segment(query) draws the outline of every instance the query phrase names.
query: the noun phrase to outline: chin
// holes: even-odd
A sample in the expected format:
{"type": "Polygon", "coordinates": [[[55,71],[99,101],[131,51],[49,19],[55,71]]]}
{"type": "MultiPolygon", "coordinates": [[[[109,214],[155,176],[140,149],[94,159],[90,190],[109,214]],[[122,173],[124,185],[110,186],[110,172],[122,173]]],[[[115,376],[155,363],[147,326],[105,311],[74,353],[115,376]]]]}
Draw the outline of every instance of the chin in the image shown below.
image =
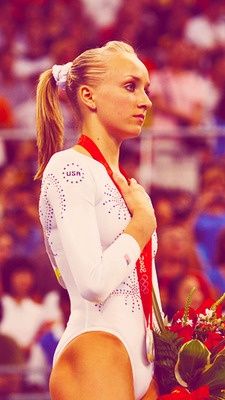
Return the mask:
{"type": "Polygon", "coordinates": [[[122,136],[122,140],[129,139],[133,139],[139,137],[141,133],[141,129],[135,129],[131,130],[131,128],[128,132],[128,130],[123,132],[120,133],[122,133],[121,138],[122,136]]]}
{"type": "Polygon", "coordinates": [[[112,134],[112,136],[116,136],[117,137],[119,142],[123,142],[125,140],[139,137],[142,129],[139,126],[138,128],[136,127],[132,129],[129,126],[129,129],[125,129],[121,130],[120,128],[120,130],[116,132],[114,131],[112,134]]]}
{"type": "Polygon", "coordinates": [[[127,138],[134,138],[139,137],[141,133],[141,129],[137,129],[129,132],[127,132],[127,138]]]}

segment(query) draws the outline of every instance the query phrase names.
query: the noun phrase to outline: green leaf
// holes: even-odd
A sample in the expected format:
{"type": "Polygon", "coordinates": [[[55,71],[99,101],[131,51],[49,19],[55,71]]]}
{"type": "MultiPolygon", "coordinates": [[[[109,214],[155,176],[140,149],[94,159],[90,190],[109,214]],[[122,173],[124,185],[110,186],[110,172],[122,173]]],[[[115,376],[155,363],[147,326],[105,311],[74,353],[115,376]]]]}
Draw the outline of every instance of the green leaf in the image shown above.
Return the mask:
{"type": "Polygon", "coordinates": [[[159,386],[160,393],[162,394],[170,392],[177,386],[177,381],[174,372],[174,368],[177,361],[178,352],[181,346],[182,341],[177,334],[167,330],[160,333],[153,332],[154,337],[155,353],[155,376],[159,386]]]}
{"type": "Polygon", "coordinates": [[[198,387],[204,385],[208,385],[210,389],[210,394],[214,395],[218,393],[219,391],[220,395],[224,396],[224,393],[220,393],[220,392],[221,390],[225,390],[225,354],[224,350],[218,354],[213,363],[208,367],[205,370],[201,375],[201,376],[198,381],[198,387]]]}
{"type": "Polygon", "coordinates": [[[218,345],[213,348],[211,354],[210,358],[210,362],[213,363],[214,359],[215,361],[216,356],[220,354],[224,354],[225,356],[225,346],[222,350],[218,350],[221,349],[221,346],[225,345],[225,339],[223,339],[218,345]]]}
{"type": "Polygon", "coordinates": [[[204,369],[209,363],[210,357],[210,352],[202,342],[196,339],[194,339],[187,342],[183,345],[179,351],[178,355],[178,359],[175,368],[175,375],[177,380],[179,384],[185,387],[192,387],[192,383],[196,380],[198,376],[204,369]]]}

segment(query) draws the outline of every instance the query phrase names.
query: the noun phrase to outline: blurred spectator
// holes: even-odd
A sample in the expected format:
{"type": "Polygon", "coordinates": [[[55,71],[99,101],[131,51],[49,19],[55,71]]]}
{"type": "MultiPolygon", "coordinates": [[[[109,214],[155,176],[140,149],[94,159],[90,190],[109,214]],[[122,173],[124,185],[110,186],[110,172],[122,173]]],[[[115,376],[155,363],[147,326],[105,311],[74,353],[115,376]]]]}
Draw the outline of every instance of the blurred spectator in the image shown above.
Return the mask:
{"type": "Polygon", "coordinates": [[[174,210],[172,204],[172,202],[167,193],[163,192],[160,193],[155,195],[154,194],[152,195],[154,208],[157,220],[157,224],[160,230],[164,228],[166,226],[171,226],[174,221],[174,210]]]}
{"type": "MultiPolygon", "coordinates": [[[[220,128],[225,128],[225,50],[222,54],[220,51],[213,61],[213,65],[211,69],[211,74],[214,85],[217,89],[218,93],[218,99],[217,104],[214,111],[214,118],[216,126],[220,128]]],[[[225,136],[219,132],[218,136],[216,140],[215,151],[215,156],[224,156],[225,152],[225,136]]]]}
{"type": "Polygon", "coordinates": [[[205,50],[216,50],[225,46],[225,22],[224,18],[225,14],[225,8],[223,0],[215,0],[212,2],[208,1],[201,14],[190,18],[186,25],[185,30],[185,36],[188,40],[201,48],[205,50]]]}
{"type": "Polygon", "coordinates": [[[178,126],[187,127],[194,127],[207,124],[205,120],[206,116],[214,107],[217,97],[213,89],[211,81],[205,77],[201,76],[194,68],[195,50],[193,46],[182,40],[175,40],[175,42],[171,41],[168,51],[168,56],[167,65],[161,69],[152,73],[151,86],[151,94],[154,106],[153,115],[153,126],[159,129],[168,128],[173,128],[178,126]]]}
{"type": "Polygon", "coordinates": [[[188,191],[176,190],[174,196],[173,207],[174,211],[175,223],[179,225],[179,224],[184,226],[188,229],[189,226],[190,228],[190,221],[192,217],[193,208],[195,204],[196,199],[194,194],[188,191]]]}
{"type": "MultiPolygon", "coordinates": [[[[16,59],[13,53],[9,49],[5,48],[0,51],[0,80],[1,94],[9,103],[13,107],[17,105],[22,101],[29,98],[31,88],[29,86],[28,82],[24,80],[20,80],[17,75],[16,59]]],[[[13,118],[11,117],[11,118],[13,122],[13,118]]]]}
{"type": "Polygon", "coordinates": [[[0,97],[0,129],[8,128],[12,128],[14,124],[13,111],[8,101],[4,97],[0,97]]]}
{"type": "Polygon", "coordinates": [[[194,224],[194,230],[196,237],[199,254],[200,254],[204,262],[211,265],[214,263],[215,257],[215,251],[217,243],[218,235],[225,225],[225,172],[224,165],[213,164],[205,168],[202,173],[202,189],[197,198],[198,200],[196,206],[196,218],[194,224]]]}
{"type": "Polygon", "coordinates": [[[176,311],[184,307],[189,294],[194,287],[195,289],[192,298],[191,307],[195,309],[199,308],[202,304],[207,302],[211,300],[215,300],[215,293],[212,287],[208,281],[203,277],[201,273],[194,271],[188,271],[180,275],[177,279],[173,280],[169,286],[168,292],[168,296],[169,302],[166,308],[166,313],[171,320],[176,311]]]}
{"type": "Polygon", "coordinates": [[[220,232],[218,236],[217,244],[215,252],[215,261],[213,265],[208,265],[208,275],[210,279],[221,295],[225,292],[225,226],[220,232]]]}
{"type": "Polygon", "coordinates": [[[29,171],[24,170],[20,170],[17,166],[12,164],[8,164],[1,170],[0,175],[1,186],[3,193],[1,194],[5,195],[11,190],[19,186],[23,185],[27,183],[30,175],[29,176],[29,171]]]}
{"type": "Polygon", "coordinates": [[[13,238],[5,229],[1,231],[1,228],[0,231],[0,250],[1,248],[0,255],[0,272],[5,262],[13,256],[14,252],[14,242],[13,238]]]}
{"type": "Polygon", "coordinates": [[[7,335],[16,340],[23,350],[24,356],[29,357],[30,348],[43,324],[47,323],[43,305],[38,303],[35,299],[37,295],[35,287],[37,276],[35,269],[34,264],[30,263],[28,259],[15,257],[5,262],[2,272],[3,292],[2,300],[3,312],[3,318],[0,325],[0,332],[7,335]]]}
{"type": "Polygon", "coordinates": [[[127,2],[121,2],[121,6],[118,10],[117,19],[114,26],[113,25],[112,39],[117,38],[126,42],[130,43],[132,46],[137,47],[138,34],[139,30],[142,25],[142,6],[141,1],[134,0],[131,8],[127,2]]]}
{"type": "MultiPolygon", "coordinates": [[[[153,142],[136,140],[125,142],[120,162],[130,177],[134,176],[138,181],[151,182],[151,193],[158,222],[159,247],[157,262],[162,301],[169,315],[183,304],[192,286],[197,286],[192,305],[200,303],[202,299],[213,295],[205,277],[209,278],[217,291],[224,292],[225,269],[224,248],[225,215],[224,200],[225,186],[224,169],[225,139],[222,133],[216,141],[206,136],[197,137],[203,126],[210,127],[209,133],[217,134],[216,128],[224,128],[225,73],[224,54],[224,2],[217,0],[213,2],[201,0],[135,0],[131,3],[124,0],[67,0],[34,0],[11,0],[1,3],[0,28],[0,126],[9,136],[9,140],[0,139],[0,270],[21,255],[33,266],[33,260],[37,261],[38,273],[27,271],[11,273],[11,266],[3,278],[9,274],[13,291],[3,294],[5,313],[3,320],[23,346],[30,355],[27,365],[31,368],[41,368],[41,373],[27,375],[26,388],[42,390],[46,386],[53,353],[68,317],[68,293],[59,289],[44,248],[38,217],[39,183],[32,183],[36,164],[36,145],[33,139],[35,135],[35,89],[39,73],[55,63],[60,64],[72,60],[83,50],[103,44],[106,40],[123,39],[134,45],[150,73],[153,108],[144,126],[153,128],[153,142]],[[6,130],[15,126],[21,129],[24,140],[19,140],[6,130]],[[151,145],[153,149],[153,161],[150,168],[151,149],[151,145]],[[221,165],[216,162],[220,157],[221,165]]],[[[71,147],[75,140],[76,130],[72,113],[64,94],[60,92],[61,104],[65,119],[65,147],[71,147]]],[[[1,351],[8,348],[6,355],[17,354],[14,339],[10,339],[9,348],[5,340],[1,351]]],[[[12,379],[10,390],[15,391],[21,387],[21,378],[14,384],[12,379]]],[[[0,293],[3,279],[0,274],[0,293]]]]}
{"type": "Polygon", "coordinates": [[[114,22],[117,14],[118,9],[122,1],[123,0],[100,0],[97,2],[94,0],[82,0],[82,3],[84,7],[84,13],[86,13],[96,24],[99,28],[103,28],[111,26],[114,22]]]}
{"type": "Polygon", "coordinates": [[[31,179],[29,179],[29,185],[32,178],[33,176],[37,166],[36,147],[36,143],[32,140],[26,139],[28,140],[19,141],[19,140],[15,142],[14,154],[12,158],[11,163],[15,164],[18,168],[18,169],[25,170],[30,173],[29,174],[31,179]]]}
{"type": "Polygon", "coordinates": [[[126,142],[123,143],[120,155],[120,161],[121,165],[126,172],[129,177],[133,177],[138,180],[139,178],[138,173],[139,175],[140,157],[140,149],[139,144],[140,146],[139,140],[133,139],[130,143],[126,142]]]}
{"type": "Polygon", "coordinates": [[[184,33],[184,28],[192,16],[193,14],[193,4],[194,2],[189,1],[177,0],[173,0],[170,5],[169,12],[167,13],[167,17],[164,22],[166,31],[166,36],[169,36],[175,40],[183,37],[184,33]]]}
{"type": "MultiPolygon", "coordinates": [[[[211,68],[211,78],[214,85],[218,93],[218,97],[217,106],[218,108],[218,102],[219,104],[221,98],[224,97],[225,89],[225,50],[222,52],[218,52],[213,58],[213,65],[211,68]]],[[[224,113],[224,109],[222,113],[221,111],[221,117],[219,112],[218,118],[216,114],[216,121],[219,126],[221,122],[223,126],[224,125],[223,121],[225,120],[224,113]]]]}
{"type": "MultiPolygon", "coordinates": [[[[57,312],[57,316],[58,317],[54,316],[54,320],[56,321],[49,331],[45,332],[41,337],[40,335],[39,344],[41,347],[47,362],[51,367],[55,348],[68,321],[70,313],[70,301],[68,293],[65,289],[59,287],[56,299],[57,299],[57,303],[55,305],[57,312]]],[[[45,306],[48,301],[48,296],[46,296],[45,301],[45,306]]]]}
{"type": "MultiPolygon", "coordinates": [[[[6,129],[13,128],[15,124],[14,111],[7,98],[0,96],[0,130],[2,129],[6,129]]],[[[0,136],[0,167],[3,166],[6,162],[6,152],[5,145],[3,141],[0,136]]]]}
{"type": "Polygon", "coordinates": [[[167,50],[168,58],[166,66],[153,72],[151,78],[151,97],[153,102],[152,117],[152,126],[157,135],[154,144],[154,148],[153,181],[155,185],[159,184],[171,188],[177,187],[188,190],[196,190],[198,184],[197,169],[198,160],[194,153],[199,152],[207,146],[207,138],[195,136],[197,132],[196,128],[208,124],[212,117],[212,112],[215,106],[217,99],[217,92],[214,88],[210,79],[202,76],[194,67],[194,62],[196,55],[193,46],[182,40],[171,40],[167,50]],[[177,168],[180,168],[181,174],[176,174],[177,168]],[[174,134],[179,137],[181,139],[174,138],[174,134]],[[183,130],[178,130],[180,126],[183,130]],[[164,133],[167,137],[162,137],[164,133]]]}
{"type": "Polygon", "coordinates": [[[44,302],[45,306],[49,311],[49,320],[54,320],[54,323],[49,326],[49,328],[40,335],[36,343],[31,347],[31,355],[28,366],[32,371],[37,371],[30,374],[27,380],[30,386],[34,386],[44,387],[48,385],[48,379],[53,360],[53,358],[56,347],[69,319],[70,311],[70,299],[67,291],[62,288],[58,288],[58,293],[54,292],[49,293],[45,298],[44,302]]]}
{"type": "Polygon", "coordinates": [[[0,138],[0,168],[5,165],[7,160],[6,159],[6,155],[5,144],[1,137],[0,138]]]}
{"type": "Polygon", "coordinates": [[[71,37],[61,38],[53,42],[53,43],[50,49],[51,55],[53,60],[54,60],[53,64],[62,64],[66,63],[71,60],[72,60],[76,57],[78,53],[80,48],[82,48],[82,36],[81,32],[78,31],[79,27],[76,26],[76,31],[71,29],[73,35],[77,35],[75,38],[71,37]]]}
{"type": "Polygon", "coordinates": [[[157,269],[158,273],[159,281],[161,280],[169,282],[174,279],[191,269],[197,270],[201,270],[201,263],[196,252],[194,239],[191,232],[183,226],[175,225],[166,227],[160,232],[159,239],[159,249],[157,255],[157,269]]]}
{"type": "Polygon", "coordinates": [[[14,41],[16,29],[17,28],[16,23],[13,19],[12,17],[13,13],[13,7],[12,2],[8,1],[7,2],[1,1],[1,5],[0,24],[0,51],[3,49],[8,49],[9,52],[12,49],[14,41]]]}
{"type": "Polygon", "coordinates": [[[17,46],[17,57],[15,61],[15,70],[17,78],[21,79],[25,79],[44,70],[52,66],[53,61],[48,53],[48,48],[45,43],[46,37],[46,31],[51,24],[51,19],[48,25],[46,25],[46,30],[43,27],[43,23],[45,23],[45,18],[43,13],[44,9],[43,9],[37,4],[35,8],[33,2],[27,6],[26,13],[27,14],[24,27],[23,34],[17,37],[16,48],[17,46]],[[32,15],[30,15],[30,11],[35,13],[32,15]]]}
{"type": "MultiPolygon", "coordinates": [[[[12,201],[5,211],[4,222],[8,225],[8,230],[12,236],[14,240],[14,253],[21,256],[26,256],[27,254],[31,254],[33,258],[38,253],[39,249],[42,244],[42,235],[39,226],[37,225],[38,211],[38,206],[36,203],[36,209],[34,201],[28,206],[24,210],[17,202],[13,206],[12,201]],[[15,224],[15,220],[18,222],[15,224]]],[[[21,192],[14,192],[16,198],[23,197],[16,194],[21,194],[21,192]]],[[[29,197],[33,197],[28,195],[26,201],[29,202],[29,197]]]]}
{"type": "MultiPolygon", "coordinates": [[[[24,365],[24,360],[23,353],[20,347],[15,340],[8,336],[4,334],[0,333],[0,396],[1,400],[8,400],[9,398],[8,396],[13,393],[20,393],[22,388],[23,380],[22,381],[23,376],[22,373],[24,365]]],[[[2,319],[4,316],[3,308],[0,300],[0,325],[2,319]]]]}
{"type": "Polygon", "coordinates": [[[195,201],[195,196],[190,192],[177,189],[173,190],[164,190],[157,187],[153,187],[151,191],[151,196],[153,203],[158,225],[158,232],[166,226],[171,226],[174,224],[183,225],[188,227],[190,223],[190,219],[192,218],[192,211],[195,201]]]}

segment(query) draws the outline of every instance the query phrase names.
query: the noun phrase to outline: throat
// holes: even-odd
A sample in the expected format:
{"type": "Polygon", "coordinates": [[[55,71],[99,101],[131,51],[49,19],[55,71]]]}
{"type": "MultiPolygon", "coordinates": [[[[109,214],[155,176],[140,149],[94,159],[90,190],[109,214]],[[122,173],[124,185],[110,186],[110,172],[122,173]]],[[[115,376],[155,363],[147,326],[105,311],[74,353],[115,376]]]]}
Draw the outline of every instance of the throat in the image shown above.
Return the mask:
{"type": "Polygon", "coordinates": [[[73,147],[84,154],[91,155],[96,154],[99,159],[105,160],[108,165],[113,172],[119,172],[119,156],[120,146],[115,139],[109,136],[105,135],[94,135],[88,134],[90,135],[83,135],[79,138],[77,144],[73,147]]]}

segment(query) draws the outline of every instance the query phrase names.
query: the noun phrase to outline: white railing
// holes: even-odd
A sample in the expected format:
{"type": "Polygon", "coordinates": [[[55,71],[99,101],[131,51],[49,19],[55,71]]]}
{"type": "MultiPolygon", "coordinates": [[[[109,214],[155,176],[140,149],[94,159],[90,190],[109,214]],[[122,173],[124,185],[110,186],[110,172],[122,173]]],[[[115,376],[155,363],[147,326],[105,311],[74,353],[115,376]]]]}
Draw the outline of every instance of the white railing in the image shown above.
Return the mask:
{"type": "MultiPolygon", "coordinates": [[[[206,127],[190,128],[178,127],[170,129],[154,128],[144,128],[140,137],[136,140],[131,140],[128,148],[132,148],[135,152],[135,146],[140,155],[140,163],[138,176],[140,183],[150,190],[152,184],[158,183],[158,185],[171,187],[173,181],[174,185],[183,188],[192,190],[196,189],[197,183],[193,181],[185,186],[185,180],[180,175],[180,181],[172,178],[173,173],[178,178],[177,172],[189,169],[194,171],[198,169],[198,155],[193,145],[193,151],[189,151],[188,155],[183,151],[185,140],[189,139],[193,140],[198,139],[204,140],[212,148],[214,147],[218,137],[225,137],[225,127],[205,126],[206,127]],[[183,161],[177,163],[178,171],[176,167],[176,162],[177,152],[183,161]],[[160,164],[163,158],[163,152],[166,153],[166,160],[160,164]]],[[[35,132],[35,127],[34,130],[16,129],[4,129],[0,130],[0,140],[32,140],[36,141],[35,132]]],[[[65,130],[65,147],[69,147],[76,141],[77,133],[72,130],[65,130]]]]}
{"type": "MultiPolygon", "coordinates": [[[[159,128],[143,128],[140,138],[146,141],[154,139],[164,139],[170,137],[177,138],[184,137],[193,136],[194,133],[196,136],[207,137],[215,137],[220,135],[225,136],[225,127],[214,126],[190,127],[179,127],[174,128],[166,129],[158,127],[159,128]]],[[[19,139],[23,140],[28,139],[35,139],[35,126],[33,130],[21,128],[0,129],[0,138],[9,140],[13,139],[19,139]]],[[[76,136],[76,133],[72,130],[66,129],[66,135],[72,136],[76,136]]]]}

